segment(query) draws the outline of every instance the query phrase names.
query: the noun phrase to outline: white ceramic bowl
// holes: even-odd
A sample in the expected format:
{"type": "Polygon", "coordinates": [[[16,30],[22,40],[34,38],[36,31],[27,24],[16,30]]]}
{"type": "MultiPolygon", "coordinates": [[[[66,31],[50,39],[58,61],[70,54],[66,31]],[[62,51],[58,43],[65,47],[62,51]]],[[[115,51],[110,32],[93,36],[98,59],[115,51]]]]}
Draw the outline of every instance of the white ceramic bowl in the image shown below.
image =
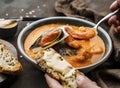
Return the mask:
{"type": "MultiPolygon", "coordinates": [[[[48,17],[50,18],[45,18],[34,22],[24,28],[20,33],[18,37],[17,44],[18,44],[18,48],[21,53],[25,58],[26,59],[36,65],[36,64],[35,60],[34,60],[28,56],[25,52],[23,48],[23,44],[25,40],[27,35],[36,28],[43,25],[53,23],[63,23],[75,25],[80,26],[85,26],[92,27],[96,24],[93,23],[82,19],[70,17],[48,17]]],[[[105,44],[105,53],[103,57],[101,59],[94,63],[87,66],[82,67],[78,68],[80,71],[85,72],[91,71],[93,69],[98,66],[102,64],[107,60],[110,55],[112,51],[112,42],[110,36],[108,34],[103,28],[99,27],[98,28],[98,34],[103,40],[105,44]]]]}

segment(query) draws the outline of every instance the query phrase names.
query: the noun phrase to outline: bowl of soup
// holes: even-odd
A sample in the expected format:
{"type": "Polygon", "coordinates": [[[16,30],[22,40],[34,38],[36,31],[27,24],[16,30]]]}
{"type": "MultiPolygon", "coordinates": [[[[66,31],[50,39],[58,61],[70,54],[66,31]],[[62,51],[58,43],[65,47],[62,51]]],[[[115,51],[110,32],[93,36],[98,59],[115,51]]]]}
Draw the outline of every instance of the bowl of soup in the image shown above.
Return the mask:
{"type": "MultiPolygon", "coordinates": [[[[17,44],[18,44],[18,48],[24,57],[29,61],[36,65],[36,60],[37,56],[36,54],[39,49],[39,47],[37,49],[36,46],[38,46],[42,47],[40,45],[40,42],[38,41],[41,36],[47,32],[56,28],[63,27],[69,27],[75,30],[79,30],[81,32],[76,32],[77,36],[71,36],[75,34],[73,33],[66,38],[62,41],[53,45],[50,47],[48,48],[53,48],[58,53],[63,56],[64,59],[74,67],[77,69],[78,69],[83,72],[88,72],[99,66],[105,62],[108,58],[110,55],[112,51],[112,43],[111,39],[109,35],[104,29],[100,27],[96,30],[95,29],[96,33],[94,36],[92,36],[94,33],[88,29],[94,29],[92,28],[96,25],[95,24],[89,21],[83,19],[70,17],[48,17],[50,18],[45,18],[34,22],[24,28],[19,34],[17,44]],[[80,34],[80,40],[78,37],[80,34]],[[84,33],[81,33],[82,32],[84,33]],[[90,37],[91,36],[93,37],[90,37]]],[[[50,37],[46,38],[47,41],[55,37],[55,35],[51,36],[48,36],[50,37]]],[[[69,30],[68,31],[69,33],[69,30]]]]}

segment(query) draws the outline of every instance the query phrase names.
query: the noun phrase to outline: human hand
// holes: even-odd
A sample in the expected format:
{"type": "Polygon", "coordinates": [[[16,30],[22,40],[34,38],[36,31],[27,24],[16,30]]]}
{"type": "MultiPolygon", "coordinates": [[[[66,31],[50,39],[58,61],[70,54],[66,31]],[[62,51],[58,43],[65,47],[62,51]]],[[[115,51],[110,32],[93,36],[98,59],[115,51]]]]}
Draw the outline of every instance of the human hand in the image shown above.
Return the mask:
{"type": "Polygon", "coordinates": [[[45,74],[46,81],[49,87],[50,88],[63,88],[61,84],[56,80],[50,77],[49,75],[45,74]]]}
{"type": "MultiPolygon", "coordinates": [[[[99,87],[98,87],[96,83],[90,80],[90,79],[83,75],[79,76],[76,80],[76,82],[78,86],[78,88],[101,88],[99,87]]],[[[49,88],[63,88],[61,84],[57,81],[49,76],[50,75],[45,74],[45,77],[48,84],[49,88]]]]}
{"type": "MultiPolygon", "coordinates": [[[[120,11],[118,14],[114,15],[113,16],[109,18],[108,23],[114,26],[115,27],[115,31],[118,32],[120,32],[120,11]]],[[[120,8],[120,0],[117,0],[113,2],[110,7],[110,11],[112,12],[119,8],[120,8]]]]}

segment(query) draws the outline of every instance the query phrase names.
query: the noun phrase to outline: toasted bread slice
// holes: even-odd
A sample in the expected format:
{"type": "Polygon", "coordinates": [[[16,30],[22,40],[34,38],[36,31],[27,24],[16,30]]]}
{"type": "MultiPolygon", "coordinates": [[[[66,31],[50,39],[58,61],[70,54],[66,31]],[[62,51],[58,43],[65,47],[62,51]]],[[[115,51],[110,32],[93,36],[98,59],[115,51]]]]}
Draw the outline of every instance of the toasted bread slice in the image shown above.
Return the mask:
{"type": "Polygon", "coordinates": [[[4,45],[2,41],[0,41],[0,73],[13,74],[17,74],[18,73],[22,70],[22,66],[18,60],[6,46],[5,43],[4,45]]]}
{"type": "Polygon", "coordinates": [[[76,77],[80,75],[80,72],[73,67],[72,66],[71,64],[70,64],[65,60],[64,59],[62,56],[53,49],[51,48],[41,51],[37,54],[39,56],[37,56],[38,58],[36,59],[38,64],[43,71],[46,72],[51,76],[59,81],[60,81],[63,86],[63,88],[77,88],[76,81],[76,77]]]}

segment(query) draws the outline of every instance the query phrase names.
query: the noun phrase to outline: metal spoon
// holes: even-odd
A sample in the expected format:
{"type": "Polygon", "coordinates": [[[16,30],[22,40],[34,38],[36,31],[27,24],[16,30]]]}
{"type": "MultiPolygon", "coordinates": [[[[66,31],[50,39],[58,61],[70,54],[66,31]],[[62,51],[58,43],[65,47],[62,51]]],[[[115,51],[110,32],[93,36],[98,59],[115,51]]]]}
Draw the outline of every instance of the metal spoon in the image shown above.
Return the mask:
{"type": "Polygon", "coordinates": [[[96,29],[97,29],[101,22],[102,22],[112,16],[117,13],[120,9],[119,9],[115,10],[115,11],[110,13],[100,20],[94,27],[96,29]]]}

